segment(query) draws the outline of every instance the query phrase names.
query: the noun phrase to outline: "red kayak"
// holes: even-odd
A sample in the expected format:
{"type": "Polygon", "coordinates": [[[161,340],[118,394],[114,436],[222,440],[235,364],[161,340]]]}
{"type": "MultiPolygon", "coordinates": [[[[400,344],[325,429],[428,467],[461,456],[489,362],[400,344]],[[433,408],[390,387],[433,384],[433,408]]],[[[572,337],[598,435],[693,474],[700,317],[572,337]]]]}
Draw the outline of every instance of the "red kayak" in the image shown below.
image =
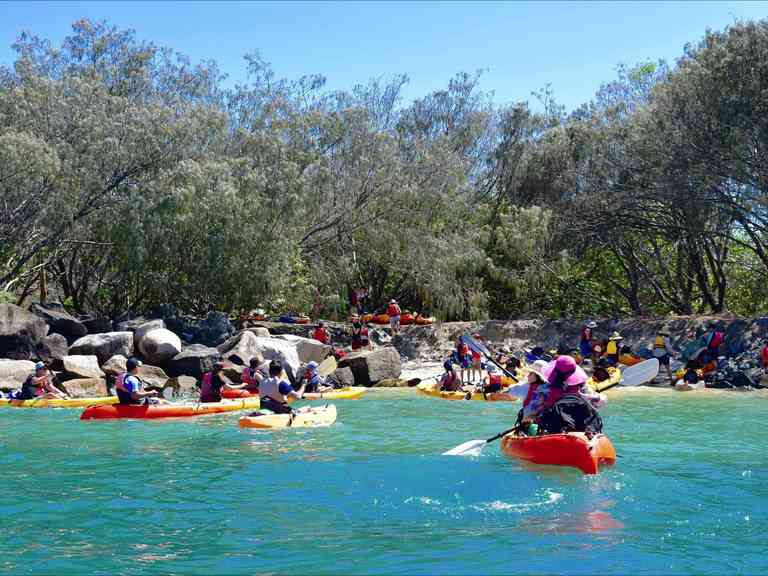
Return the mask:
{"type": "Polygon", "coordinates": [[[553,434],[531,437],[508,434],[502,438],[501,449],[505,454],[538,464],[549,465],[572,466],[580,469],[586,474],[596,474],[600,465],[614,464],[616,457],[615,449],[608,437],[602,434],[596,434],[590,438],[583,432],[572,432],[571,433],[553,434]]]}
{"type": "Polygon", "coordinates": [[[82,420],[97,419],[147,419],[191,417],[258,408],[260,404],[259,397],[239,400],[233,400],[211,403],[159,404],[153,405],[128,405],[122,404],[91,406],[85,409],[80,418],[82,420]]]}

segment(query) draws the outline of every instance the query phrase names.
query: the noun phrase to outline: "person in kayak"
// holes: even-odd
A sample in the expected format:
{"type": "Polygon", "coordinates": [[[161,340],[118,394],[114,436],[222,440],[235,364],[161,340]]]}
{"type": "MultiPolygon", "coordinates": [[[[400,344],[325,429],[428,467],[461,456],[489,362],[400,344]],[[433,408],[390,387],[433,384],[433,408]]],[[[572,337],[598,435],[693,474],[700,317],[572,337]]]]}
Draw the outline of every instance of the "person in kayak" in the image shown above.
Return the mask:
{"type": "Polygon", "coordinates": [[[462,382],[455,369],[454,368],[451,358],[449,358],[442,364],[445,370],[445,374],[443,374],[439,382],[439,389],[442,391],[456,391],[461,390],[462,382]]]}
{"type": "Polygon", "coordinates": [[[263,380],[260,386],[260,394],[261,408],[266,409],[278,414],[292,414],[293,412],[288,404],[289,398],[302,399],[304,391],[304,384],[298,392],[293,389],[290,383],[282,379],[283,369],[282,363],[277,360],[270,361],[269,372],[269,378],[263,380]]]}
{"type": "Polygon", "coordinates": [[[660,367],[665,367],[669,380],[670,386],[675,384],[670,364],[672,356],[672,348],[670,340],[670,330],[666,326],[661,328],[660,328],[655,338],[653,352],[653,356],[658,359],[660,367]]]}
{"type": "Polygon", "coordinates": [[[616,366],[619,361],[620,348],[619,350],[620,343],[623,339],[619,332],[614,331],[610,337],[606,346],[605,356],[611,366],[616,366]]]}
{"type": "Polygon", "coordinates": [[[566,394],[577,394],[594,405],[599,405],[605,402],[600,394],[590,392],[585,389],[584,385],[588,379],[587,375],[571,356],[563,355],[548,364],[541,374],[545,381],[537,387],[530,400],[523,416],[531,421],[536,421],[543,411],[549,408],[566,394]]]}
{"type": "Polygon", "coordinates": [[[119,400],[119,404],[130,404],[134,405],[166,403],[165,400],[156,397],[160,395],[156,390],[144,391],[143,383],[138,375],[142,362],[134,357],[130,357],[126,363],[126,371],[118,376],[115,387],[115,392],[119,400]]]}
{"type": "Polygon", "coordinates": [[[313,333],[313,338],[323,344],[330,344],[330,335],[327,330],[323,321],[318,321],[317,326],[313,333]]]}
{"type": "Polygon", "coordinates": [[[318,371],[319,364],[314,361],[310,361],[306,366],[303,378],[304,380],[304,391],[308,393],[319,393],[332,391],[333,387],[326,384],[325,378],[320,375],[318,371]]]}
{"type": "Polygon", "coordinates": [[[400,322],[401,310],[396,300],[392,299],[389,303],[387,310],[387,314],[389,318],[391,332],[393,337],[399,330],[400,326],[400,322]]]}
{"type": "Polygon", "coordinates": [[[592,321],[588,321],[584,326],[580,334],[579,351],[583,359],[591,359],[594,366],[596,364],[596,360],[593,355],[593,331],[597,326],[596,322],[592,321]]]}
{"type": "Polygon", "coordinates": [[[258,357],[254,357],[249,361],[249,365],[245,367],[241,375],[242,388],[252,393],[258,393],[260,382],[263,380],[264,376],[259,369],[262,360],[258,357]]]}
{"type": "Polygon", "coordinates": [[[48,369],[43,362],[36,362],[34,372],[27,377],[22,385],[20,393],[15,399],[21,400],[44,399],[61,399],[69,397],[64,393],[55,388],[51,381],[48,369]]]}
{"type": "Polygon", "coordinates": [[[221,391],[225,388],[233,390],[242,389],[246,388],[247,384],[234,385],[224,373],[225,364],[220,361],[214,362],[212,371],[206,373],[201,377],[200,397],[199,399],[200,403],[213,403],[222,401],[221,391]]]}

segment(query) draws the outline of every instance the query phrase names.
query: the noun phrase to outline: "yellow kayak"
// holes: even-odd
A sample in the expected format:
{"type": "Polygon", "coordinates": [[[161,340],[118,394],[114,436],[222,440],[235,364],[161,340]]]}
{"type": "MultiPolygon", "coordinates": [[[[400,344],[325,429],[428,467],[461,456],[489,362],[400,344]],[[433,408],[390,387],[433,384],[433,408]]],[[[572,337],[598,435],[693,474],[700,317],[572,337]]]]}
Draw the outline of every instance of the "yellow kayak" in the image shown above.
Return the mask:
{"type": "Polygon", "coordinates": [[[40,399],[22,400],[8,399],[6,398],[0,399],[0,407],[37,408],[50,408],[54,407],[67,408],[79,408],[97,405],[109,405],[118,403],[118,399],[115,395],[105,397],[76,398],[58,399],[40,399]]]}
{"type": "Polygon", "coordinates": [[[591,377],[587,380],[586,385],[597,393],[601,392],[609,387],[617,385],[621,380],[621,370],[618,368],[609,367],[607,370],[609,374],[609,379],[597,382],[591,377]]]}
{"type": "Polygon", "coordinates": [[[317,407],[305,408],[291,415],[287,414],[276,414],[254,415],[244,416],[239,419],[239,426],[245,428],[273,429],[329,426],[335,422],[337,417],[337,413],[335,405],[325,405],[327,406],[317,407]]]}
{"type": "Polygon", "coordinates": [[[446,400],[462,400],[491,401],[500,401],[513,402],[519,400],[518,398],[509,394],[503,392],[489,393],[485,395],[481,392],[473,392],[471,398],[467,398],[467,392],[459,391],[441,391],[434,388],[432,384],[422,383],[416,386],[417,391],[425,395],[446,400]]]}
{"type": "Polygon", "coordinates": [[[354,387],[345,387],[327,392],[313,393],[305,393],[302,399],[309,400],[328,400],[351,399],[357,399],[364,395],[369,390],[365,387],[360,386],[354,387]]]}

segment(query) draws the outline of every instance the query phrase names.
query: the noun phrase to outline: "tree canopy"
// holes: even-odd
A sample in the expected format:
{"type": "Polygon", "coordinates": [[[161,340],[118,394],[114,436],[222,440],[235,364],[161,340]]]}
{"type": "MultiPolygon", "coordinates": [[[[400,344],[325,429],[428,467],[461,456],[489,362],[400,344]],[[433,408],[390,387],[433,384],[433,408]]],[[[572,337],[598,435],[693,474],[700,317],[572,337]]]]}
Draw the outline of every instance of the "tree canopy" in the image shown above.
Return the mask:
{"type": "Polygon", "coordinates": [[[672,66],[660,61],[619,67],[590,102],[567,114],[548,89],[534,94],[538,102],[498,106],[479,87],[480,73],[459,73],[441,90],[407,103],[401,93],[407,77],[368,81],[347,91],[329,91],[321,75],[282,80],[258,55],[246,55],[249,81],[228,89],[214,61],[199,63],[104,23],[81,20],[59,47],[29,34],[18,38],[14,65],[0,68],[0,291],[22,300],[46,280],[75,311],[116,315],[168,302],[188,311],[266,309],[309,312],[320,302],[322,314],[337,310],[353,287],[368,287],[374,306],[396,297],[408,308],[448,319],[543,315],[756,312],[768,304],[768,21],[738,23],[722,31],[709,31],[672,66]]]}

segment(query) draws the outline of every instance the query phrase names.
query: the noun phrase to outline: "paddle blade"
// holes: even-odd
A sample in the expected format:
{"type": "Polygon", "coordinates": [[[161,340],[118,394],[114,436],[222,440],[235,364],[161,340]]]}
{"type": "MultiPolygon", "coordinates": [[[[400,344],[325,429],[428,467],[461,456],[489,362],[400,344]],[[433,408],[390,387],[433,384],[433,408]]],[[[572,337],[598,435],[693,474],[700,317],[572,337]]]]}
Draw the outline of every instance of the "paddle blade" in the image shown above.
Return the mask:
{"type": "Polygon", "coordinates": [[[623,371],[621,383],[622,386],[639,386],[647,383],[654,379],[658,374],[659,368],[659,362],[657,358],[653,358],[628,367],[623,371]]]}
{"type": "Polygon", "coordinates": [[[471,440],[443,453],[443,455],[456,456],[478,456],[487,442],[484,440],[471,440]]]}
{"type": "Polygon", "coordinates": [[[481,353],[487,356],[491,355],[490,351],[480,342],[479,342],[470,335],[465,334],[460,337],[461,341],[467,345],[470,349],[476,352],[481,353]]]}
{"type": "Polygon", "coordinates": [[[337,362],[335,356],[330,356],[323,360],[318,367],[318,373],[321,377],[325,377],[329,375],[334,372],[337,368],[337,362]]]}

